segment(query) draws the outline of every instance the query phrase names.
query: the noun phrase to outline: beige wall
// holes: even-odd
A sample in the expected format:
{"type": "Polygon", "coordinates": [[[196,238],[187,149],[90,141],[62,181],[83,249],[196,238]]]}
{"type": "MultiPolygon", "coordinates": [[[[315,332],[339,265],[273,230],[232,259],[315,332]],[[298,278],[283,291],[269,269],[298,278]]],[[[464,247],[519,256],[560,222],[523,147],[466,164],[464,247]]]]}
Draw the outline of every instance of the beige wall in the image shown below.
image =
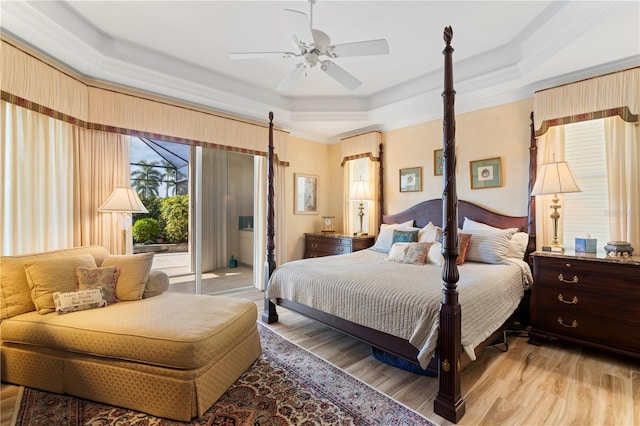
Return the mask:
{"type": "Polygon", "coordinates": [[[333,204],[336,198],[341,198],[341,186],[336,188],[332,178],[335,173],[330,173],[330,146],[312,141],[291,136],[289,141],[290,151],[290,166],[286,168],[286,201],[287,217],[286,221],[287,231],[287,260],[301,259],[304,251],[304,232],[319,232],[322,228],[322,215],[338,215],[333,204]],[[308,175],[314,175],[318,177],[318,215],[305,214],[299,215],[294,214],[294,173],[300,173],[308,175]]]}
{"type": "MultiPolygon", "coordinates": [[[[533,98],[456,116],[456,138],[458,197],[510,215],[527,215],[530,130],[530,116],[533,106],[533,98]],[[501,157],[503,180],[502,187],[470,190],[469,161],[501,157]]],[[[336,217],[335,230],[343,230],[342,216],[343,206],[343,169],[340,165],[341,153],[339,144],[327,145],[291,136],[290,141],[291,165],[286,169],[287,246],[287,260],[302,259],[304,248],[304,232],[318,232],[322,227],[322,215],[332,215],[336,217]],[[319,215],[293,215],[294,172],[318,176],[318,197],[319,215]]],[[[442,176],[433,176],[433,151],[442,147],[442,120],[437,120],[383,133],[384,153],[385,213],[396,213],[421,201],[442,197],[442,176]],[[399,168],[423,167],[423,192],[399,193],[399,168]]]]}
{"type": "MultiPolygon", "coordinates": [[[[521,101],[502,105],[477,111],[456,115],[457,190],[459,199],[470,201],[510,215],[526,215],[528,199],[528,179],[530,132],[530,116],[533,106],[533,98],[521,101]],[[470,190],[470,177],[469,162],[501,156],[502,174],[502,187],[470,190]]],[[[437,120],[383,133],[384,148],[385,214],[396,213],[421,201],[442,197],[442,177],[433,175],[433,151],[443,147],[442,120],[437,120]],[[423,167],[423,191],[399,193],[399,168],[423,167]]]]}

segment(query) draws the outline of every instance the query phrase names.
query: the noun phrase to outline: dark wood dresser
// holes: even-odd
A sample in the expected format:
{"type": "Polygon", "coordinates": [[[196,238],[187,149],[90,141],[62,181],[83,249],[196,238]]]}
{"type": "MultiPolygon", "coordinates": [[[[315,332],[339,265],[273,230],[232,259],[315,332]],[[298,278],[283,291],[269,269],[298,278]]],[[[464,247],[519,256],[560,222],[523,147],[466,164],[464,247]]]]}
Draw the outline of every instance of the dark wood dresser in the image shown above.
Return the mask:
{"type": "Polygon", "coordinates": [[[335,234],[336,233],[305,233],[305,245],[304,258],[320,257],[354,252],[371,247],[374,243],[375,237],[367,235],[363,236],[335,234]]]}
{"type": "Polygon", "coordinates": [[[530,343],[539,344],[546,338],[557,338],[640,358],[640,257],[618,258],[593,255],[578,255],[537,252],[532,255],[533,263],[534,284],[531,296],[530,311],[532,326],[530,333],[530,343]]]}

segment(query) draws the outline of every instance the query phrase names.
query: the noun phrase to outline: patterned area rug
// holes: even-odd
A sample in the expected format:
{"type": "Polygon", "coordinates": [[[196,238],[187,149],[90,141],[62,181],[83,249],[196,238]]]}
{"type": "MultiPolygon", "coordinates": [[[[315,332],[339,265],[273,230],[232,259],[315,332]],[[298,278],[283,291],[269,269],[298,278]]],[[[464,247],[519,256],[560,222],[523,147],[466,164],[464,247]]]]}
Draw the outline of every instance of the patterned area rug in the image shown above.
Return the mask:
{"type": "MultiPolygon", "coordinates": [[[[189,424],[196,425],[280,425],[434,425],[424,417],[382,394],[361,381],[282,337],[265,326],[258,324],[263,350],[262,355],[201,418],[189,424]]],[[[56,394],[25,388],[16,417],[16,426],[55,425],[59,426],[98,425],[182,425],[187,424],[154,417],[146,414],[69,396],[56,394]]]]}

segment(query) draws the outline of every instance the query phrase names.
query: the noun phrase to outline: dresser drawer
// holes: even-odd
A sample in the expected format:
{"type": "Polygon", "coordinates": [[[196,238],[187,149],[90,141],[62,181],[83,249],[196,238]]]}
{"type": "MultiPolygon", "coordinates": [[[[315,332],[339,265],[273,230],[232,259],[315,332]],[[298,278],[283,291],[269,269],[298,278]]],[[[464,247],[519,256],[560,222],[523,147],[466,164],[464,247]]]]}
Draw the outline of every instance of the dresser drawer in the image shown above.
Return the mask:
{"type": "Polygon", "coordinates": [[[315,245],[311,245],[305,248],[305,257],[320,257],[324,256],[351,253],[352,251],[350,246],[341,246],[315,245]]]}
{"type": "Polygon", "coordinates": [[[592,315],[596,315],[602,318],[609,319],[612,324],[618,321],[622,321],[632,323],[637,323],[640,330],[640,298],[629,299],[617,297],[615,294],[604,297],[599,294],[572,288],[556,289],[556,288],[540,286],[536,290],[536,297],[537,317],[543,316],[548,312],[556,312],[564,317],[568,317],[580,313],[586,313],[592,315]]]}
{"type": "Polygon", "coordinates": [[[333,247],[337,246],[346,247],[351,247],[352,243],[352,239],[342,238],[320,237],[306,237],[306,244],[309,248],[314,249],[321,247],[333,247]]]}
{"type": "Polygon", "coordinates": [[[541,330],[561,336],[609,346],[633,351],[640,352],[640,333],[638,325],[624,321],[601,317],[577,310],[563,309],[548,309],[539,314],[536,323],[536,330],[541,330]]]}
{"type": "Polygon", "coordinates": [[[639,270],[636,266],[615,264],[615,268],[601,262],[591,262],[575,259],[545,258],[538,258],[535,267],[536,285],[556,287],[559,291],[588,289],[609,295],[614,287],[615,294],[620,295],[625,293],[631,296],[640,294],[640,281],[639,270]]]}
{"type": "Polygon", "coordinates": [[[368,248],[374,243],[374,236],[354,236],[334,234],[327,234],[307,233],[305,236],[305,248],[304,257],[309,258],[345,254],[368,248]]]}

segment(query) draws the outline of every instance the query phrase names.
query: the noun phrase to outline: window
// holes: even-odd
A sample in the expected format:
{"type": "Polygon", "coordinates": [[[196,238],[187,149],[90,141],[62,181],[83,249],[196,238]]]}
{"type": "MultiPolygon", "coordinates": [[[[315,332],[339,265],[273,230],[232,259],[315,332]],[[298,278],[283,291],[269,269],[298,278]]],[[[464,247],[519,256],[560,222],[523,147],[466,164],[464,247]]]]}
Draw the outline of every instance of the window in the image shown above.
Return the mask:
{"type": "Polygon", "coordinates": [[[598,251],[602,251],[609,240],[609,202],[604,127],[604,119],[599,119],[565,125],[565,157],[582,192],[565,194],[561,213],[563,220],[563,244],[567,250],[575,249],[575,237],[583,238],[588,234],[597,240],[598,251]]]}

